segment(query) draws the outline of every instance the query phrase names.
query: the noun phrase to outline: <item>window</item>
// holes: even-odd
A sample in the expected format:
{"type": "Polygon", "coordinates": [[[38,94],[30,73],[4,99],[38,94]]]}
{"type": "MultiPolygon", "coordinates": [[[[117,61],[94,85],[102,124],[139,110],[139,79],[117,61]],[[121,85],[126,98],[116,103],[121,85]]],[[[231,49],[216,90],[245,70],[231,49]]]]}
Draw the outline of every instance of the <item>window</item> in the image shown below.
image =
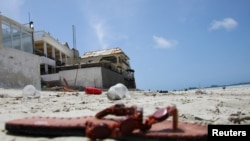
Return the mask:
{"type": "Polygon", "coordinates": [[[6,23],[7,22],[2,21],[2,35],[3,33],[2,38],[4,48],[5,47],[10,47],[11,49],[12,45],[11,32],[10,24],[6,23]]]}
{"type": "Polygon", "coordinates": [[[13,27],[12,29],[12,33],[13,41],[12,39],[13,47],[14,48],[20,50],[21,50],[21,42],[20,37],[21,39],[20,34],[20,29],[16,27],[13,27]]]}
{"type": "Polygon", "coordinates": [[[17,26],[16,24],[12,24],[5,21],[2,21],[2,38],[3,46],[6,47],[12,48],[20,50],[31,53],[33,53],[33,49],[32,32],[25,30],[26,29],[21,27],[23,26],[17,26]]]}
{"type": "Polygon", "coordinates": [[[22,50],[26,52],[33,53],[32,37],[32,34],[24,31],[22,31],[22,50]]]}

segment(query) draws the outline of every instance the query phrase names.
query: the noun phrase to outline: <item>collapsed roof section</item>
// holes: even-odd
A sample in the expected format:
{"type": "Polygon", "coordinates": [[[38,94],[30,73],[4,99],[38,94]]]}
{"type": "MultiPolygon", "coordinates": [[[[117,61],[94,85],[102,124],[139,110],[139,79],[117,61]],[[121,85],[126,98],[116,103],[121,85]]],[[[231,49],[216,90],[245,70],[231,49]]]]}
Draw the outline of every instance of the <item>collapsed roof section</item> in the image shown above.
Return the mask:
{"type": "Polygon", "coordinates": [[[117,48],[113,48],[104,50],[100,50],[96,51],[85,52],[81,58],[86,58],[100,56],[104,56],[118,54],[123,54],[126,59],[129,60],[129,58],[118,46],[117,48]]]}

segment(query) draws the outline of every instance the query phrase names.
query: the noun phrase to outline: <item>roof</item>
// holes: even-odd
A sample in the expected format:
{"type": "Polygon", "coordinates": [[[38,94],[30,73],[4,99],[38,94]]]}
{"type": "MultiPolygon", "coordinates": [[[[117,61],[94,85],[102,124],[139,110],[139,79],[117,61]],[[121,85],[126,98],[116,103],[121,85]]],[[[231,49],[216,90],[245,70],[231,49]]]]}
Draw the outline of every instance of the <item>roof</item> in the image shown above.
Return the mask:
{"type": "Polygon", "coordinates": [[[117,47],[117,48],[108,49],[104,50],[100,50],[96,51],[85,52],[82,57],[83,58],[93,57],[98,56],[104,56],[114,54],[123,54],[128,58],[129,58],[121,49],[117,47]]]}

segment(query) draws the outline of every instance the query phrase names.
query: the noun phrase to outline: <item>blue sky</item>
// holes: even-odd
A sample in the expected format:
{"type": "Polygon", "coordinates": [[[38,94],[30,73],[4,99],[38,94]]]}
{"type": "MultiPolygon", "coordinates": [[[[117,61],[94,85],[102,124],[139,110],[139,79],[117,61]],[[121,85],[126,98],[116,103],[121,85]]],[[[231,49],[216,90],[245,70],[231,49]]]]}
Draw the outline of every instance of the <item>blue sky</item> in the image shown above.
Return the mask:
{"type": "Polygon", "coordinates": [[[79,51],[81,55],[85,52],[89,51],[119,47],[130,57],[130,62],[131,66],[135,71],[135,76],[137,88],[145,90],[166,90],[179,89],[191,87],[204,87],[212,85],[219,85],[250,81],[250,0],[69,0],[10,0],[0,0],[0,10],[2,14],[24,24],[30,20],[34,21],[35,26],[35,30],[45,30],[62,42],[68,42],[71,47],[73,47],[73,38],[72,25],[75,25],[76,41],[76,47],[79,51]]]}

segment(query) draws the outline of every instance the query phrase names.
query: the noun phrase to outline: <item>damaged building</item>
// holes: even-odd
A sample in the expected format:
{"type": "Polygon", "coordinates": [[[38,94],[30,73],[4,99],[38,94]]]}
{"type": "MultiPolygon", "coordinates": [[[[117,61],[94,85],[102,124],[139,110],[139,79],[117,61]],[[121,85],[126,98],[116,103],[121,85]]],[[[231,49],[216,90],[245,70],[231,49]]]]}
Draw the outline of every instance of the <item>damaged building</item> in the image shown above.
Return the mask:
{"type": "Polygon", "coordinates": [[[77,59],[76,63],[56,67],[57,73],[51,74],[42,75],[43,80],[48,83],[52,85],[52,82],[59,82],[63,85],[67,85],[72,88],[83,88],[88,86],[101,88],[106,89],[117,83],[121,83],[125,84],[129,88],[136,88],[136,85],[134,75],[134,70],[130,66],[129,61],[129,57],[119,48],[113,48],[109,49],[96,51],[93,51],[84,53],[84,55],[77,59]]]}
{"type": "Polygon", "coordinates": [[[80,57],[78,50],[69,47],[68,43],[62,43],[53,37],[49,32],[43,31],[34,31],[33,26],[33,22],[29,22],[28,26],[19,23],[0,14],[0,22],[1,26],[0,35],[0,87],[7,88],[22,88],[28,84],[32,84],[38,89],[46,87],[63,86],[74,88],[82,88],[89,86],[106,89],[117,83],[123,83],[129,88],[136,88],[136,85],[134,76],[134,72],[129,63],[129,57],[123,52],[121,48],[114,48],[103,50],[86,52],[80,57]]]}
{"type": "Polygon", "coordinates": [[[130,68],[129,58],[121,49],[117,47],[118,48],[114,48],[102,50],[86,52],[81,57],[79,60],[79,64],[77,65],[61,66],[60,69],[61,76],[65,76],[63,77],[68,81],[69,85],[74,86],[84,86],[82,87],[88,86],[97,87],[107,89],[113,85],[117,83],[121,83],[125,84],[128,88],[136,88],[136,85],[134,77],[134,70],[130,68]]]}

